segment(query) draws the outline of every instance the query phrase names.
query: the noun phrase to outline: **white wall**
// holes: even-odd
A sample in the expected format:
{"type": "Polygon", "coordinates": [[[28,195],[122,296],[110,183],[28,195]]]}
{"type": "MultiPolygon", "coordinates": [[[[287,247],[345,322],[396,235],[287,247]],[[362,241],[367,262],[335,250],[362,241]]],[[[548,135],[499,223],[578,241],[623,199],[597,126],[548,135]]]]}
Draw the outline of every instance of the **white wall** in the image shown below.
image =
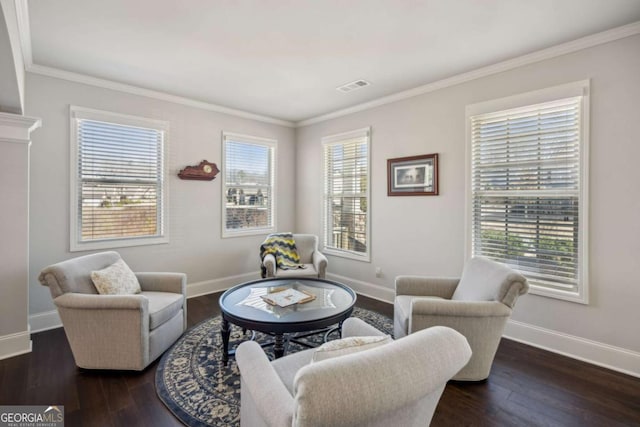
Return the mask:
{"type": "MultiPolygon", "coordinates": [[[[259,264],[258,247],[265,236],[255,236],[221,239],[221,174],[212,182],[179,180],[177,171],[188,165],[194,165],[205,159],[215,163],[224,171],[221,159],[221,134],[223,130],[277,140],[277,230],[293,230],[295,221],[294,188],[295,165],[294,129],[227,115],[115,91],[27,73],[26,113],[42,118],[43,126],[35,135],[31,156],[30,272],[30,311],[31,315],[55,310],[48,289],[38,283],[37,278],[40,270],[47,265],[87,253],[83,252],[69,252],[69,169],[69,104],[169,121],[170,131],[168,146],[169,176],[169,244],[133,247],[117,249],[134,271],[175,271],[187,273],[189,285],[253,272],[258,279],[259,264]]],[[[197,287],[199,291],[236,283],[247,278],[232,279],[197,287]]]]}
{"type": "Polygon", "coordinates": [[[465,258],[465,106],[471,104],[585,79],[591,79],[590,252],[590,304],[586,306],[528,294],[518,302],[512,319],[533,326],[633,351],[635,373],[640,373],[640,311],[640,288],[635,270],[640,256],[640,195],[638,191],[640,148],[640,35],[628,38],[486,77],[366,111],[297,129],[297,231],[321,234],[321,137],[372,125],[372,263],[367,263],[333,257],[329,260],[329,272],[385,288],[381,294],[389,295],[395,276],[401,274],[456,276],[460,274],[465,258]],[[386,197],[386,159],[427,153],[440,153],[440,195],[433,197],[386,197]],[[380,266],[385,276],[377,279],[373,271],[380,266]]]}

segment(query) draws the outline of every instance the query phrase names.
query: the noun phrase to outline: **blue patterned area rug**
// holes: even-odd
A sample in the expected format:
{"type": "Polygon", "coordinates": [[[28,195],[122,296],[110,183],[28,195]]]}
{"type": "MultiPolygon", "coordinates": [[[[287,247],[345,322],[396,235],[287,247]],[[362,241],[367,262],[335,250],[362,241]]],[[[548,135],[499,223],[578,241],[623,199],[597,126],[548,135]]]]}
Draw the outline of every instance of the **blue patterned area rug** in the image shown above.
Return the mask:
{"type": "MultiPolygon", "coordinates": [[[[220,332],[221,316],[216,316],[197,325],[186,332],[162,357],[156,372],[156,390],[159,397],[163,402],[180,421],[189,426],[240,426],[240,377],[234,357],[230,359],[226,368],[221,361],[222,346],[220,332]]],[[[372,311],[355,307],[353,316],[358,317],[382,331],[391,335],[393,330],[392,320],[385,316],[372,311]]],[[[230,341],[230,348],[234,348],[241,342],[247,339],[251,335],[243,335],[241,328],[233,326],[230,341]]],[[[303,339],[310,344],[319,345],[323,339],[323,333],[303,339]]],[[[273,338],[261,333],[256,333],[255,341],[265,342],[273,338]]],[[[288,353],[299,351],[305,347],[290,342],[288,353]]],[[[271,358],[272,347],[268,347],[264,349],[271,358]]],[[[331,338],[337,338],[337,333],[333,333],[331,338]]]]}

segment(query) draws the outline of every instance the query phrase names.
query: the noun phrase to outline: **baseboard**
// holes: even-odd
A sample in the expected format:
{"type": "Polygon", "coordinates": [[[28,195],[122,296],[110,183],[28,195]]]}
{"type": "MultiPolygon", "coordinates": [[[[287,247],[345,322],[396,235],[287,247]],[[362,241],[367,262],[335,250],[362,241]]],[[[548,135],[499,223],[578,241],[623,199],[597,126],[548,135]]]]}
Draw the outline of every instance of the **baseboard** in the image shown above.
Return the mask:
{"type": "Polygon", "coordinates": [[[509,320],[503,335],[506,338],[552,352],[636,377],[640,377],[640,353],[630,350],[547,329],[513,320],[509,320]]]}
{"type": "Polygon", "coordinates": [[[327,273],[327,279],[332,280],[349,285],[355,292],[364,296],[385,302],[393,304],[395,296],[395,290],[366,282],[331,273],[327,273]]]}
{"type": "Polygon", "coordinates": [[[56,309],[51,311],[34,314],[29,316],[29,324],[31,329],[31,333],[43,332],[48,330],[57,328],[62,327],[62,322],[56,309]]]}
{"type": "Polygon", "coordinates": [[[261,277],[259,271],[253,272],[204,281],[187,284],[187,298],[192,298],[208,294],[222,291],[241,283],[252,280],[257,280],[261,277]]]}
{"type": "Polygon", "coordinates": [[[31,352],[32,348],[32,343],[30,339],[30,330],[3,336],[0,336],[0,360],[12,357],[31,352]]]}

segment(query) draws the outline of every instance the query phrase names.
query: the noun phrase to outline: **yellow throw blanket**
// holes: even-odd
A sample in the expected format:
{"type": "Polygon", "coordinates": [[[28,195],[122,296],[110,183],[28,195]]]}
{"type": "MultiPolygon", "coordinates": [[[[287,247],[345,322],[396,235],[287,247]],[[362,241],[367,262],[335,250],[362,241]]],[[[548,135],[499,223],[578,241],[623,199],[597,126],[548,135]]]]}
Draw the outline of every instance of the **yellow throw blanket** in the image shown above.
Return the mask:
{"type": "MultiPolygon", "coordinates": [[[[266,255],[273,254],[276,260],[276,264],[277,268],[287,270],[292,269],[305,268],[304,264],[300,264],[300,260],[292,233],[275,233],[268,235],[260,247],[260,257],[262,261],[266,255]]],[[[262,278],[266,278],[266,267],[265,268],[261,261],[261,274],[262,278]]]]}

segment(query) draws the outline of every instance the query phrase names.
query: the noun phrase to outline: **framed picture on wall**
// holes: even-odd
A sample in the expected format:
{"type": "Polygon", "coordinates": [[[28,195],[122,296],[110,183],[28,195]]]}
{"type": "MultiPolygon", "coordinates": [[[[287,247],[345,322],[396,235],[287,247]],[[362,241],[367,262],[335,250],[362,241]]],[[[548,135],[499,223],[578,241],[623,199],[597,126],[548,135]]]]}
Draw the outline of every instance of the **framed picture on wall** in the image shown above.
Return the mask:
{"type": "Polygon", "coordinates": [[[419,196],[438,195],[438,154],[423,155],[390,159],[387,160],[388,178],[388,196],[419,196]]]}

